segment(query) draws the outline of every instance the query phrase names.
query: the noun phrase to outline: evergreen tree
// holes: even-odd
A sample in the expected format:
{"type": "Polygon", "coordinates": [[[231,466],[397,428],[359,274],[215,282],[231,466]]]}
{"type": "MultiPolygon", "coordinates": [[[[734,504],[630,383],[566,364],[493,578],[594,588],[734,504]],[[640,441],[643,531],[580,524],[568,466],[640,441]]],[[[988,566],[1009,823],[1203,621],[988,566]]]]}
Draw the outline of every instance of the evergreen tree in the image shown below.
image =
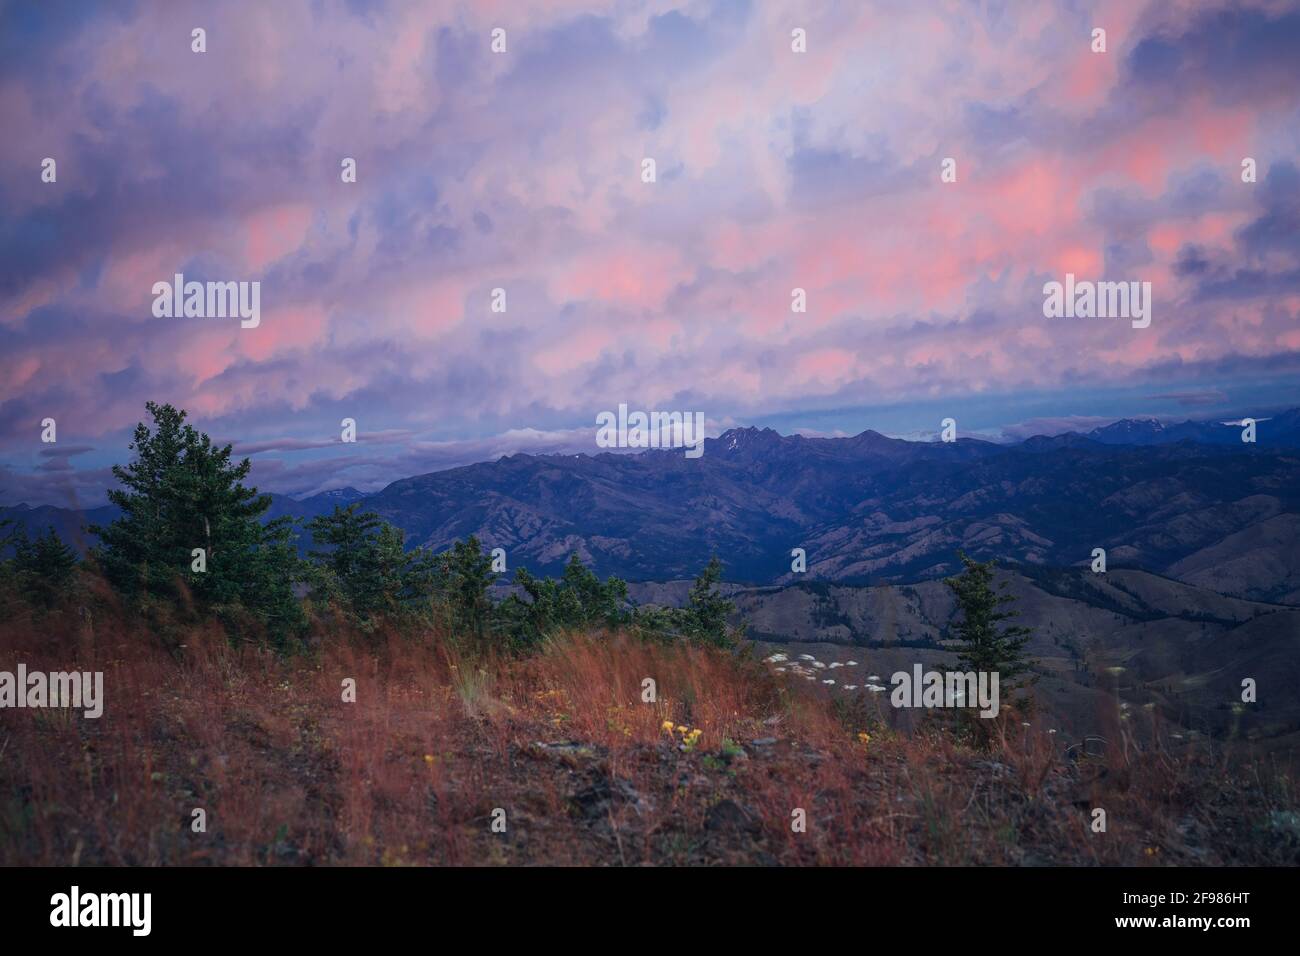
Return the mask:
{"type": "Polygon", "coordinates": [[[372,627],[383,617],[392,618],[412,612],[428,599],[435,586],[436,574],[435,560],[423,549],[405,550],[401,531],[372,512],[361,512],[359,502],[343,507],[336,506],[332,513],[312,519],[306,526],[316,543],[327,547],[309,552],[309,557],[314,563],[311,577],[313,597],[325,603],[341,603],[363,626],[372,627]]]}
{"type": "Polygon", "coordinates": [[[374,512],[359,512],[359,502],[343,507],[336,506],[331,514],[318,516],[307,522],[304,528],[318,547],[308,552],[308,558],[313,562],[312,595],[323,602],[344,601],[357,613],[365,613],[365,593],[361,583],[373,549],[373,538],[382,522],[374,512]]]}
{"type": "Polygon", "coordinates": [[[123,511],[111,525],[89,528],[101,541],[91,554],[111,583],[124,595],[143,602],[175,600],[184,586],[199,606],[216,610],[232,621],[247,614],[282,636],[302,622],[292,591],[298,563],[292,544],[291,519],[283,518],[261,523],[272,499],[243,484],[252,466],[248,459],[231,464],[231,446],[215,447],[208,436],[185,423],[186,413],[168,404],[146,403],[154,428],[138,423],[130,447],[136,455],[126,467],[114,466],[113,474],[124,487],[108,491],[110,500],[123,511]],[[202,565],[196,566],[195,549],[202,549],[202,565]]]}
{"type": "Polygon", "coordinates": [[[465,542],[456,541],[449,550],[436,556],[434,590],[449,616],[448,623],[454,636],[481,637],[487,633],[494,611],[488,589],[495,579],[489,555],[483,552],[480,541],[472,534],[465,542]]]}
{"type": "Polygon", "coordinates": [[[744,626],[732,630],[726,622],[735,609],[735,604],[713,589],[720,581],[723,565],[715,555],[692,585],[685,613],[685,628],[688,635],[695,641],[721,647],[731,646],[743,638],[744,626]]]}
{"type": "Polygon", "coordinates": [[[598,576],[583,565],[578,555],[573,553],[560,579],[536,578],[523,568],[517,570],[515,580],[530,598],[527,602],[511,594],[499,607],[499,619],[514,643],[526,645],[557,631],[596,628],[615,629],[628,623],[632,617],[626,608],[627,587],[623,579],[612,576],[602,583],[598,576]]]}
{"type": "Polygon", "coordinates": [[[1031,663],[1025,658],[1024,649],[1031,633],[1027,627],[1002,624],[1017,617],[1016,612],[1004,609],[1016,599],[1006,592],[1006,582],[996,591],[992,585],[994,562],[978,563],[963,553],[958,554],[965,568],[961,574],[944,582],[955,594],[962,619],[954,626],[960,644],[954,670],[998,673],[1000,692],[1005,693],[1025,683],[1021,678],[1030,671],[1031,663]]]}
{"type": "Polygon", "coordinates": [[[403,531],[390,523],[384,522],[374,539],[370,562],[367,568],[371,581],[370,587],[381,596],[379,604],[382,613],[390,614],[405,613],[414,609],[427,606],[435,587],[437,559],[424,548],[405,550],[403,531]]]}
{"type": "Polygon", "coordinates": [[[726,648],[734,646],[744,638],[747,625],[729,626],[728,619],[735,613],[735,605],[715,589],[721,578],[723,565],[715,555],[695,579],[689,593],[686,606],[680,608],[648,606],[637,609],[633,622],[635,629],[644,636],[661,639],[683,639],[697,643],[726,648]]]}
{"type": "Polygon", "coordinates": [[[57,535],[50,526],[46,533],[31,542],[20,527],[14,538],[13,572],[20,590],[33,602],[50,608],[71,582],[77,563],[77,555],[57,535]]]}

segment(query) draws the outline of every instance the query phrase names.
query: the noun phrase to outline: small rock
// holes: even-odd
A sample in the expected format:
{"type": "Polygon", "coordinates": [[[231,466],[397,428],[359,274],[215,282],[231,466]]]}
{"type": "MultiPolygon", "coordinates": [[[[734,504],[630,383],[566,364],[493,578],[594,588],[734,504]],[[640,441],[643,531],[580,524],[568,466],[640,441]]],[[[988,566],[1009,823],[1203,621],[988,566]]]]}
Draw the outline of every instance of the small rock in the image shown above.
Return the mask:
{"type": "Polygon", "coordinates": [[[645,798],[626,780],[617,779],[612,786],[607,778],[602,777],[594,781],[591,786],[577,793],[571,798],[573,803],[586,818],[598,818],[605,817],[610,809],[625,805],[629,806],[639,815],[651,808],[645,798]]]}
{"type": "Polygon", "coordinates": [[[758,824],[747,811],[730,799],[724,799],[710,808],[706,816],[705,829],[712,831],[754,831],[758,829],[758,824]]]}
{"type": "Polygon", "coordinates": [[[563,741],[554,743],[535,742],[535,746],[550,752],[561,753],[592,753],[590,746],[577,741],[563,741]]]}

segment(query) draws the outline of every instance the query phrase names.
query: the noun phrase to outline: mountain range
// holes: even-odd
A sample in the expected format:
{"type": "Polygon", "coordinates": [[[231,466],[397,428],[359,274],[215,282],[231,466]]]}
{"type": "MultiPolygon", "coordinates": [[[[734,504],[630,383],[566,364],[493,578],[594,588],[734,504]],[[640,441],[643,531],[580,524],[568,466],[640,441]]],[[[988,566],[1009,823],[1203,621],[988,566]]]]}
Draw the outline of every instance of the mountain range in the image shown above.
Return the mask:
{"type": "MultiPolygon", "coordinates": [[[[843,439],[784,436],[769,428],[735,428],[705,442],[703,457],[687,460],[681,449],[589,455],[513,455],[492,461],[401,479],[370,495],[345,487],[300,500],[273,494],[270,514],[309,518],[355,500],[402,528],[409,544],[441,549],[473,533],[488,547],[506,548],[509,566],[555,574],[573,552],[602,575],[617,574],[633,581],[665,581],[693,576],[712,553],[723,558],[728,580],[766,585],[818,580],[857,585],[929,580],[954,572],[957,550],[1028,567],[1086,566],[1101,547],[1110,567],[1134,567],[1248,599],[1300,604],[1300,414],[1297,409],[1259,421],[1255,443],[1243,443],[1241,426],[1201,421],[1166,426],[1154,420],[1125,420],[1082,434],[1073,432],[1006,445],[967,437],[951,442],[911,442],[868,431],[843,439]],[[792,571],[794,549],[804,549],[807,571],[792,571]]],[[[0,509],[34,532],[48,525],[80,548],[88,542],[81,525],[112,519],[111,506],[81,513],[56,507],[0,509]]]]}

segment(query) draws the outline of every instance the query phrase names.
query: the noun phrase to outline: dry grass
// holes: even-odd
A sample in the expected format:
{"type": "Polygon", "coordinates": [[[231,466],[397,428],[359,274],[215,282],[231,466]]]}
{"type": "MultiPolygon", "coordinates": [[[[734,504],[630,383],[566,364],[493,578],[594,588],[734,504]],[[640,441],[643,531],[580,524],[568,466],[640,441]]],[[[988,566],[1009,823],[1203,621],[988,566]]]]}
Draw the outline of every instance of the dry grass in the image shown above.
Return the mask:
{"type": "Polygon", "coordinates": [[[285,656],[251,646],[232,647],[215,628],[191,630],[178,647],[142,631],[127,615],[101,612],[93,626],[76,615],[10,616],[0,627],[0,668],[105,671],[106,714],[97,721],[51,709],[0,712],[0,864],[770,864],[1145,864],[1296,863],[1300,852],[1289,770],[1268,765],[1236,766],[1204,747],[1178,755],[1129,743],[1102,762],[1067,763],[1052,738],[1009,720],[992,752],[972,751],[933,727],[904,736],[837,706],[817,687],[790,686],[746,656],[600,635],[571,635],[522,660],[458,654],[435,635],[332,637],[308,654],[285,656]],[[1090,832],[1093,807],[1107,810],[1107,833],[1090,832]],[[207,811],[207,833],[191,832],[193,809],[207,811]],[[342,701],[343,679],[356,680],[357,702],[342,701]],[[643,679],[656,682],[656,702],[642,702],[643,679]],[[791,829],[796,807],[806,812],[806,833],[791,829]],[[492,830],[495,809],[505,810],[506,832],[492,830]]]}

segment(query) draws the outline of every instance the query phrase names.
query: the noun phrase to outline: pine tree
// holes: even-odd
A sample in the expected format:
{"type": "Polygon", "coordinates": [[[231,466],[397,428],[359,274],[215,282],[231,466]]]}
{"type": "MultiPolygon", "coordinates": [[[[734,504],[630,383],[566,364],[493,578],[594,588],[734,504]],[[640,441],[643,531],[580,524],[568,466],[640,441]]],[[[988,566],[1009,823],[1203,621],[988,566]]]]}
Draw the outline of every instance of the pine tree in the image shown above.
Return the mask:
{"type": "Polygon", "coordinates": [[[343,600],[357,613],[366,614],[363,580],[373,545],[372,540],[383,521],[374,512],[359,512],[359,502],[343,507],[336,506],[331,514],[318,516],[306,523],[305,528],[315,545],[324,545],[308,552],[308,557],[314,564],[316,572],[312,579],[314,597],[325,602],[343,600]]]}
{"type": "Polygon", "coordinates": [[[13,569],[19,589],[31,602],[51,607],[65,591],[72,580],[77,563],[77,554],[59,538],[51,526],[46,533],[30,541],[21,527],[14,539],[13,569]]]}
{"type": "Polygon", "coordinates": [[[529,597],[527,603],[512,595],[503,602],[498,611],[498,620],[516,644],[526,645],[557,631],[599,628],[615,629],[629,623],[631,616],[626,608],[627,584],[621,579],[612,575],[603,582],[573,553],[560,579],[536,578],[523,568],[517,569],[515,581],[529,597]]]}
{"type": "Polygon", "coordinates": [[[965,568],[961,574],[944,582],[955,594],[962,619],[954,627],[960,642],[955,669],[963,672],[972,671],[998,674],[999,686],[1003,694],[1027,683],[1020,678],[1030,671],[1031,663],[1025,658],[1024,649],[1032,631],[1022,626],[1001,624],[1016,617],[1016,612],[1002,609],[1016,600],[1006,590],[1006,582],[996,591],[992,585],[994,562],[978,563],[963,553],[958,554],[965,568]]]}
{"type": "Polygon", "coordinates": [[[660,640],[684,639],[691,642],[725,648],[733,647],[745,637],[746,624],[733,627],[727,623],[735,611],[735,604],[715,589],[721,578],[723,564],[715,555],[692,583],[686,607],[659,607],[651,605],[637,608],[632,622],[636,631],[643,636],[660,640]]]}
{"type": "Polygon", "coordinates": [[[447,617],[447,624],[456,639],[482,639],[488,632],[495,611],[487,590],[495,580],[491,557],[483,551],[479,539],[472,534],[465,542],[455,541],[449,550],[434,556],[434,592],[447,617]]]}
{"type": "Polygon", "coordinates": [[[735,604],[714,590],[721,577],[723,566],[720,560],[714,556],[692,585],[685,611],[686,631],[691,638],[699,642],[721,647],[733,645],[743,636],[744,627],[733,631],[726,622],[735,609],[735,604]]]}
{"type": "Polygon", "coordinates": [[[364,628],[374,627],[382,618],[396,618],[422,608],[435,588],[436,568],[434,558],[423,547],[406,552],[401,531],[372,512],[360,512],[358,502],[310,520],[306,526],[314,541],[327,548],[310,551],[309,558],[313,561],[312,592],[314,598],[324,603],[341,603],[364,628]]]}
{"type": "Polygon", "coordinates": [[[113,474],[124,487],[108,491],[109,498],[123,514],[110,525],[89,528],[101,541],[91,554],[115,588],[129,597],[143,602],[176,600],[184,587],[200,607],[217,610],[231,620],[249,614],[280,638],[302,621],[292,589],[299,567],[292,543],[291,519],[283,518],[261,523],[272,499],[243,484],[252,466],[249,459],[231,464],[232,446],[215,447],[208,436],[185,423],[186,413],[168,404],[146,403],[154,428],[138,423],[130,446],[135,458],[125,467],[113,466],[113,474]],[[202,549],[202,565],[196,566],[195,549],[202,549]]]}

